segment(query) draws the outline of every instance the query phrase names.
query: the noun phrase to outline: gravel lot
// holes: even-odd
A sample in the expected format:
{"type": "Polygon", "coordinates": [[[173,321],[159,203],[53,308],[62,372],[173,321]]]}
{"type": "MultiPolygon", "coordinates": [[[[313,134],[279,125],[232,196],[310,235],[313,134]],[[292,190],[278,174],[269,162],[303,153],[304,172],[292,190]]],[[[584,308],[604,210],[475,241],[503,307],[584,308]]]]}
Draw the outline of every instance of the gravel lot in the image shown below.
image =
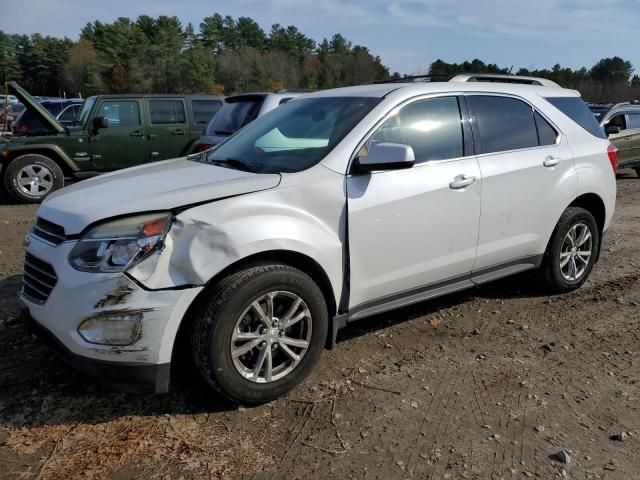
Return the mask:
{"type": "Polygon", "coordinates": [[[194,378],[184,373],[171,395],[137,396],[111,392],[76,374],[26,333],[19,320],[16,293],[19,288],[23,239],[33,220],[35,208],[0,202],[0,478],[47,479],[70,478],[208,478],[301,479],[342,478],[391,479],[411,478],[518,479],[523,478],[640,479],[640,226],[640,179],[628,173],[618,179],[619,197],[615,221],[605,240],[603,254],[588,283],[577,292],[561,296],[545,296],[526,275],[372,318],[343,331],[337,349],[325,352],[315,372],[288,397],[257,408],[239,408],[214,397],[194,378]]]}

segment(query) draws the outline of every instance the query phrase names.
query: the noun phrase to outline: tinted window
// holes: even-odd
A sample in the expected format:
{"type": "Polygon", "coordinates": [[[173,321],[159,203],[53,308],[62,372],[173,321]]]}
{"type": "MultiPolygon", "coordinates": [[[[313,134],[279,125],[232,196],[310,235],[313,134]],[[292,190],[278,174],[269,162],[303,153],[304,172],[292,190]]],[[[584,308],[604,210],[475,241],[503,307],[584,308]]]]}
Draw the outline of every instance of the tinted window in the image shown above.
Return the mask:
{"type": "Polygon", "coordinates": [[[174,124],[185,123],[186,121],[184,106],[183,102],[180,100],[149,100],[150,118],[151,124],[174,124]]]}
{"type": "MultiPolygon", "coordinates": [[[[363,98],[353,97],[318,97],[288,102],[256,120],[236,135],[222,143],[201,161],[208,162],[220,162],[231,167],[240,160],[250,170],[263,173],[284,172],[295,172],[307,169],[322,160],[367,113],[380,102],[380,98],[370,97],[363,98]],[[228,160],[236,160],[230,164],[223,161],[228,160]]],[[[214,122],[226,106],[215,117],[214,122]]]]}
{"type": "Polygon", "coordinates": [[[536,125],[538,133],[539,145],[543,146],[550,145],[555,145],[558,135],[558,134],[554,128],[537,112],[535,112],[534,115],[536,125]]]}
{"type": "Polygon", "coordinates": [[[218,100],[193,100],[191,101],[194,119],[194,124],[208,124],[213,117],[222,106],[222,101],[218,100]]]}
{"type": "Polygon", "coordinates": [[[467,97],[476,122],[476,128],[480,142],[480,153],[488,153],[527,148],[538,146],[538,137],[532,107],[522,101],[508,97],[474,96],[467,97]]]}
{"type": "Polygon", "coordinates": [[[629,115],[629,123],[628,128],[631,129],[640,129],[640,113],[634,113],[629,115]]]}
{"type": "Polygon", "coordinates": [[[134,127],[140,125],[140,120],[139,107],[137,101],[105,101],[100,104],[99,110],[96,115],[106,117],[109,121],[109,127],[134,127]]]}
{"type": "Polygon", "coordinates": [[[226,103],[222,107],[212,119],[207,128],[206,135],[231,135],[255,119],[259,112],[263,102],[263,96],[245,96],[243,97],[234,97],[226,99],[226,103]]]}
{"type": "Polygon", "coordinates": [[[600,126],[592,113],[582,99],[578,97],[553,97],[545,99],[557,108],[579,125],[593,135],[599,138],[607,138],[603,130],[600,126]]]}
{"type": "Polygon", "coordinates": [[[433,160],[439,160],[463,157],[463,135],[460,111],[457,98],[453,96],[414,102],[404,107],[391,117],[387,119],[367,142],[366,149],[376,143],[395,143],[409,145],[413,148],[417,163],[433,160]]]}

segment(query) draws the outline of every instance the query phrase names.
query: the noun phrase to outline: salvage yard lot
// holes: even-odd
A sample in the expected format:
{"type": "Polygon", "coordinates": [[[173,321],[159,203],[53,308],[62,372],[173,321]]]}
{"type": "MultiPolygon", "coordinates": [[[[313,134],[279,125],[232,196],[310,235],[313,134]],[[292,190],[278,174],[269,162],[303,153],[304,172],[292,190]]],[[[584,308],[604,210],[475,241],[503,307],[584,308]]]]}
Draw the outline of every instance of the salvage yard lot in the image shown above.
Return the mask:
{"type": "Polygon", "coordinates": [[[137,396],[113,392],[79,376],[27,334],[19,320],[16,293],[20,284],[22,241],[34,218],[35,207],[0,203],[0,478],[233,478],[278,479],[364,478],[368,479],[423,478],[510,479],[529,478],[638,479],[640,463],[640,179],[627,173],[618,180],[618,207],[599,262],[588,282],[576,293],[548,297],[525,275],[378,316],[342,330],[337,348],[326,352],[310,377],[287,397],[257,408],[236,407],[212,396],[192,377],[182,372],[173,392],[163,396],[137,396]],[[568,464],[549,458],[562,450],[570,456],[568,464]],[[625,432],[624,441],[610,439],[625,432]]]}

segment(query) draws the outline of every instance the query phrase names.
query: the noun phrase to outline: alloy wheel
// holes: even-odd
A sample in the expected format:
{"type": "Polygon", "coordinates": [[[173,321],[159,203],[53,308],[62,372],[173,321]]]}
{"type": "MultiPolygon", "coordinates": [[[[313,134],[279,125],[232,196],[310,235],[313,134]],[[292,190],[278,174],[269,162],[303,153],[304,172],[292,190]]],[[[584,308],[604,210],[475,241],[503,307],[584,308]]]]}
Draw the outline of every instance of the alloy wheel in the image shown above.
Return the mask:
{"type": "Polygon", "coordinates": [[[285,377],[299,365],[309,347],[312,333],[312,320],[310,310],[302,298],[290,292],[282,291],[273,291],[256,298],[244,311],[236,322],[231,339],[231,355],[235,368],[244,378],[257,383],[269,383],[285,377]]]}
{"type": "Polygon", "coordinates": [[[29,164],[20,169],[17,176],[17,181],[20,191],[28,195],[37,196],[42,196],[48,194],[52,189],[54,185],[54,175],[52,171],[45,166],[38,164],[29,164]]]}
{"type": "Polygon", "coordinates": [[[589,226],[583,223],[577,223],[572,226],[564,237],[560,255],[560,269],[563,276],[567,281],[574,282],[580,280],[587,270],[593,253],[593,237],[589,226]]]}

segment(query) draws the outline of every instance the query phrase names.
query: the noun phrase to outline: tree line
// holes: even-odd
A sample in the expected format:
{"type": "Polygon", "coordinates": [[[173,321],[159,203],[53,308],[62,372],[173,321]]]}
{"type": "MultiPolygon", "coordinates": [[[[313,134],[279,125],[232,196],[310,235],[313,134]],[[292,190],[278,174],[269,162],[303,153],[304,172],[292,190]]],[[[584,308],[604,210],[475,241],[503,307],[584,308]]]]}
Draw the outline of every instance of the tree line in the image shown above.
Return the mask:
{"type": "Polygon", "coordinates": [[[551,69],[531,69],[521,68],[515,72],[510,68],[502,68],[495,64],[485,64],[482,60],[476,59],[459,63],[448,63],[440,59],[432,63],[429,70],[429,74],[448,76],[459,73],[484,73],[511,74],[540,77],[554,81],[563,87],[578,90],[586,101],[603,103],[610,102],[620,102],[640,99],[640,76],[635,74],[631,63],[619,57],[601,59],[590,68],[583,67],[579,69],[574,69],[563,67],[559,64],[555,64],[551,69]]]}
{"type": "Polygon", "coordinates": [[[88,95],[99,93],[176,93],[200,92],[229,95],[237,92],[288,89],[319,89],[350,85],[387,78],[389,74],[388,68],[364,46],[353,44],[339,34],[317,43],[293,26],[273,25],[268,33],[249,17],[224,17],[216,13],[203,19],[197,30],[192,24],[182,25],[177,17],[160,16],[156,18],[144,15],[134,20],[120,17],[112,23],[95,22],[87,24],[81,31],[78,41],[39,35],[9,35],[0,31],[0,79],[17,81],[32,93],[39,95],[56,95],[65,91],[67,96],[88,95]]]}
{"type": "MultiPolygon", "coordinates": [[[[273,25],[267,33],[252,18],[224,16],[216,13],[203,19],[197,29],[191,24],[183,26],[177,17],[142,15],[135,20],[119,18],[111,24],[95,21],[82,28],[78,41],[39,35],[10,35],[0,31],[0,81],[15,80],[35,95],[87,96],[98,93],[181,93],[200,92],[226,95],[249,91],[274,91],[282,89],[320,89],[367,83],[389,78],[389,69],[365,46],[355,45],[339,34],[318,43],[293,26],[273,25]]],[[[428,67],[429,74],[447,76],[463,72],[532,75],[550,79],[565,87],[579,90],[585,99],[594,102],[614,102],[640,98],[640,76],[634,75],[631,63],[618,57],[600,59],[592,68],[570,69],[557,64],[550,69],[505,68],[476,59],[459,63],[449,63],[439,59],[428,67]]],[[[402,78],[396,71],[391,78],[402,78]]]]}

